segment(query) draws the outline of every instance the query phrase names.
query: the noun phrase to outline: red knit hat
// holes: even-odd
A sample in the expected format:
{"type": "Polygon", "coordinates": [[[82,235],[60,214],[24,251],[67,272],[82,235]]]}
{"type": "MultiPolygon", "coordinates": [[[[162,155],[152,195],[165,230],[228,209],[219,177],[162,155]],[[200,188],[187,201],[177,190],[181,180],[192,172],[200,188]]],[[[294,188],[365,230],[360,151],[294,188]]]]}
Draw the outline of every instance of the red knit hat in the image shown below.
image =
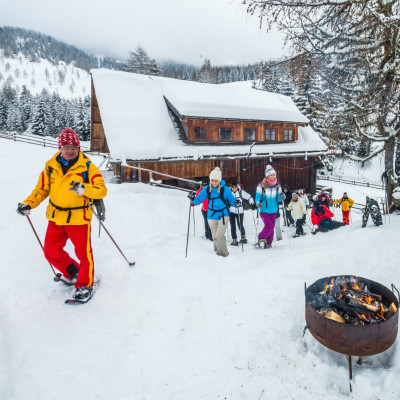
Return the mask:
{"type": "Polygon", "coordinates": [[[80,147],[80,143],[79,138],[75,131],[71,129],[67,128],[68,129],[65,129],[59,134],[58,139],[58,145],[59,149],[63,146],[67,145],[71,145],[80,147]]]}

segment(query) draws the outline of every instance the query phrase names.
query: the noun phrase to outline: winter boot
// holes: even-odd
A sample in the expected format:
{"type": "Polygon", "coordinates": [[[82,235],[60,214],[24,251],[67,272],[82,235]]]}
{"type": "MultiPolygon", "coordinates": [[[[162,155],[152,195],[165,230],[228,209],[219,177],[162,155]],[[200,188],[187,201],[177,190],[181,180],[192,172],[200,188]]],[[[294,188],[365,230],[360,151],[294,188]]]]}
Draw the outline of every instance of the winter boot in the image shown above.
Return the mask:
{"type": "Polygon", "coordinates": [[[241,243],[245,243],[244,244],[248,243],[247,239],[245,235],[243,235],[241,239],[241,243]]]}
{"type": "Polygon", "coordinates": [[[80,287],[76,288],[75,295],[74,293],[73,297],[75,300],[86,301],[90,300],[90,299],[92,296],[92,287],[86,286],[88,287],[80,287]]]}
{"type": "Polygon", "coordinates": [[[239,241],[238,243],[237,239],[233,239],[232,243],[230,244],[233,246],[238,246],[239,245],[239,241]]]}
{"type": "Polygon", "coordinates": [[[294,236],[293,234],[293,238],[296,238],[301,236],[299,234],[295,234],[294,236]]]}

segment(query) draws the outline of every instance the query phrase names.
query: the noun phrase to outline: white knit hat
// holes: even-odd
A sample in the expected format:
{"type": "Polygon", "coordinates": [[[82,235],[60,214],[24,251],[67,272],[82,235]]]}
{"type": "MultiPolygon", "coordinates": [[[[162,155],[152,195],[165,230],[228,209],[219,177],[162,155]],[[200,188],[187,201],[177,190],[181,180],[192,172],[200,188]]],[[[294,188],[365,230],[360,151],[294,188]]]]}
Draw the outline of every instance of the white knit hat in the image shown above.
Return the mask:
{"type": "Polygon", "coordinates": [[[276,171],[274,169],[271,165],[267,165],[266,169],[265,170],[265,176],[267,177],[272,174],[275,174],[276,176],[276,171]]]}
{"type": "Polygon", "coordinates": [[[222,175],[221,171],[219,167],[217,167],[213,170],[212,170],[209,176],[210,180],[214,179],[217,180],[221,181],[222,179],[222,175]]]}

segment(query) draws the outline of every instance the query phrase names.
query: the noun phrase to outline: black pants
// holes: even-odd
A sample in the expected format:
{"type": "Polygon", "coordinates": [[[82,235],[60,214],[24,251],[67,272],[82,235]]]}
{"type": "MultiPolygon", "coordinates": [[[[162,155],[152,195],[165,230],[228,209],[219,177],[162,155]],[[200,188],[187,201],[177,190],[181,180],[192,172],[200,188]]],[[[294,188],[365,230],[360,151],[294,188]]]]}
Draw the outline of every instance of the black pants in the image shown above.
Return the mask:
{"type": "Polygon", "coordinates": [[[287,210],[287,207],[286,209],[287,225],[289,226],[290,224],[294,224],[294,219],[293,219],[291,214],[291,210],[287,210]]]}
{"type": "Polygon", "coordinates": [[[206,211],[202,209],[201,210],[204,221],[205,227],[205,234],[206,238],[212,240],[212,235],[211,230],[208,223],[207,216],[207,211],[206,211]]]}
{"type": "Polygon", "coordinates": [[[245,236],[245,230],[243,225],[244,213],[240,214],[231,213],[230,215],[230,219],[231,231],[232,239],[237,239],[236,228],[236,221],[239,228],[242,237],[245,236]],[[240,218],[240,225],[239,222],[239,216],[240,218]]]}
{"type": "Polygon", "coordinates": [[[315,231],[316,232],[327,232],[334,229],[344,226],[344,224],[343,222],[335,221],[331,220],[329,225],[325,225],[322,220],[318,227],[315,231]]]}
{"type": "Polygon", "coordinates": [[[303,219],[299,219],[297,220],[296,221],[296,234],[299,235],[303,235],[304,233],[302,225],[303,225],[303,219]]]}

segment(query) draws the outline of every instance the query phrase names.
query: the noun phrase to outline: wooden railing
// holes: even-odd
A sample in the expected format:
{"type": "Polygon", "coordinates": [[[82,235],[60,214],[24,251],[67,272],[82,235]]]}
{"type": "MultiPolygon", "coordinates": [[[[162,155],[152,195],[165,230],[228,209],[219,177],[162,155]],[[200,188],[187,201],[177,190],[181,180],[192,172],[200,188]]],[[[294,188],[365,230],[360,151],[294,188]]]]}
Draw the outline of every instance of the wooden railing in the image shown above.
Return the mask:
{"type": "MultiPolygon", "coordinates": [[[[183,188],[175,186],[165,184],[157,182],[153,178],[153,174],[172,179],[190,183],[192,184],[201,185],[201,182],[183,178],[178,177],[163,173],[148,169],[140,167],[133,166],[125,164],[121,164],[121,169],[126,168],[128,168],[140,171],[144,171],[149,173],[150,179],[149,184],[152,185],[169,188],[176,189],[184,191],[190,191],[190,189],[183,188]]],[[[121,172],[121,176],[123,174],[122,170],[121,172]]]]}
{"type": "MultiPolygon", "coordinates": [[[[57,138],[47,137],[43,137],[32,135],[25,135],[19,134],[15,132],[10,132],[0,131],[0,138],[27,143],[44,147],[57,148],[58,150],[58,142],[57,138]]],[[[90,152],[88,148],[82,147],[81,146],[81,150],[86,153],[90,152]]]]}
{"type": "Polygon", "coordinates": [[[329,181],[345,183],[353,185],[362,186],[380,189],[384,189],[384,188],[383,184],[379,184],[368,182],[359,181],[341,178],[334,177],[326,175],[317,175],[317,180],[325,180],[329,181]]]}

